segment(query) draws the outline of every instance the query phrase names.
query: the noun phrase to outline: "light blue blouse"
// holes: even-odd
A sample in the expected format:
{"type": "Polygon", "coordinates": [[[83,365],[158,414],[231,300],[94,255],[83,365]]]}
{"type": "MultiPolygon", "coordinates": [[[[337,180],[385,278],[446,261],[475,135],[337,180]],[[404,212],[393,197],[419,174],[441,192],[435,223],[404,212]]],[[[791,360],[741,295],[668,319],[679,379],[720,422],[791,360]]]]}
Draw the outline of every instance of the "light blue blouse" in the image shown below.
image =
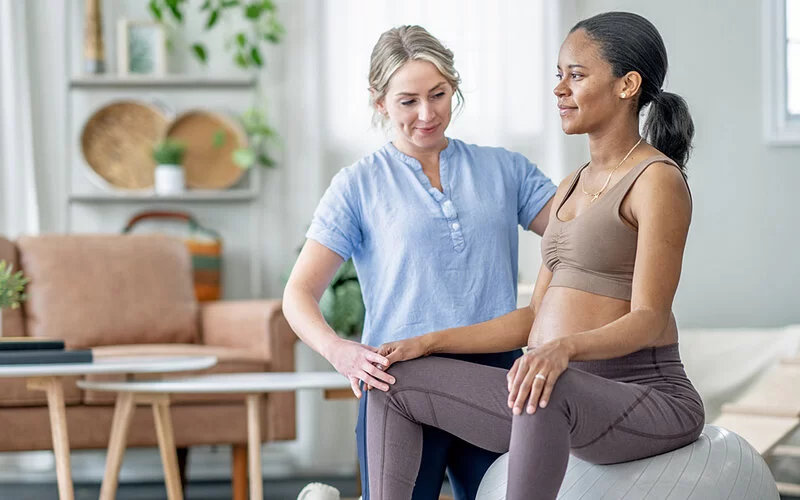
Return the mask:
{"type": "Polygon", "coordinates": [[[503,315],[516,309],[518,258],[518,224],[526,229],[557,189],[539,169],[520,154],[503,149],[472,145],[450,138],[448,145],[440,154],[440,177],[444,192],[434,189],[417,160],[404,154],[390,143],[337,174],[318,205],[306,236],[337,253],[344,259],[353,258],[367,310],[362,342],[374,346],[442,329],[473,324],[503,315]]]}

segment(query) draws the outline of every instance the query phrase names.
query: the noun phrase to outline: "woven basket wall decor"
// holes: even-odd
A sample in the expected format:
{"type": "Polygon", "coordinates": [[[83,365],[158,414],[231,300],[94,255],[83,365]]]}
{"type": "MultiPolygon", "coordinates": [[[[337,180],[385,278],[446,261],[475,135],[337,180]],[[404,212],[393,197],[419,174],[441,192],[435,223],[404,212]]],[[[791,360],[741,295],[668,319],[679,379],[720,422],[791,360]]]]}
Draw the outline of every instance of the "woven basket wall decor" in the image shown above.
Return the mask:
{"type": "Polygon", "coordinates": [[[226,189],[236,184],[246,171],[233,162],[233,153],[237,148],[247,147],[247,135],[238,122],[222,114],[206,110],[195,109],[179,114],[167,127],[166,136],[183,142],[187,147],[183,163],[188,187],[198,189],[226,189]],[[215,141],[218,136],[222,141],[215,141]]]}
{"type": "Polygon", "coordinates": [[[112,187],[124,189],[139,190],[153,188],[155,163],[152,157],[153,146],[162,138],[167,125],[167,118],[161,110],[156,107],[143,102],[133,101],[114,101],[100,108],[85,123],[81,136],[81,145],[84,158],[93,172],[112,187]]]}

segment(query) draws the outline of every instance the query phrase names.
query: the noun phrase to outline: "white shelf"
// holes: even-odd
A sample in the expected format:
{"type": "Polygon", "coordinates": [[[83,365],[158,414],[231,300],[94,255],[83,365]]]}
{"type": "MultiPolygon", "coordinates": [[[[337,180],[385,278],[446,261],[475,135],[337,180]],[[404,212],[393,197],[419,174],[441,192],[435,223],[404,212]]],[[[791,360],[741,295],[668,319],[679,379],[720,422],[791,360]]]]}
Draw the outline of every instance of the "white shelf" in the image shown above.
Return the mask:
{"type": "Polygon", "coordinates": [[[72,194],[68,197],[71,203],[119,203],[142,202],[189,202],[193,201],[216,202],[247,201],[256,199],[258,194],[251,190],[191,190],[181,194],[167,195],[158,195],[148,191],[143,193],[129,192],[116,192],[81,194],[72,194]]]}
{"type": "Polygon", "coordinates": [[[102,74],[98,75],[81,75],[70,78],[70,88],[104,88],[163,87],[223,88],[253,88],[256,84],[256,78],[250,75],[226,77],[210,77],[199,75],[170,74],[162,76],[155,76],[133,75],[124,76],[113,74],[102,74]]]}

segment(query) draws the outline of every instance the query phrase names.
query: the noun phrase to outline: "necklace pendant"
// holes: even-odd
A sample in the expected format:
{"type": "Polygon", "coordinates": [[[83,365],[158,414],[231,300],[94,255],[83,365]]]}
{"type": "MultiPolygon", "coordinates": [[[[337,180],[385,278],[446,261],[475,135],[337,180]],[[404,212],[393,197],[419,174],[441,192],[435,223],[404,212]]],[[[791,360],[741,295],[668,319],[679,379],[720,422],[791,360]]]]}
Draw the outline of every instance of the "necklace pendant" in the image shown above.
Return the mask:
{"type": "Polygon", "coordinates": [[[594,193],[596,194],[592,194],[592,196],[590,200],[590,203],[592,203],[598,199],[600,195],[600,193],[594,193]]]}

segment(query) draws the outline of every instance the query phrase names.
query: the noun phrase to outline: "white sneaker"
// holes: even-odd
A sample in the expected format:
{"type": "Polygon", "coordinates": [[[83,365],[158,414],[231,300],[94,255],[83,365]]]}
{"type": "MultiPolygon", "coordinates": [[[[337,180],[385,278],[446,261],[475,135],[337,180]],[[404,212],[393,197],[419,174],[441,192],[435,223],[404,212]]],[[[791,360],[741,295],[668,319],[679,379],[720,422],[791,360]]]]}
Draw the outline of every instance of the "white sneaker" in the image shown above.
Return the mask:
{"type": "Polygon", "coordinates": [[[298,495],[297,500],[341,500],[341,495],[338,489],[329,485],[321,483],[310,483],[304,487],[298,495]]]}

